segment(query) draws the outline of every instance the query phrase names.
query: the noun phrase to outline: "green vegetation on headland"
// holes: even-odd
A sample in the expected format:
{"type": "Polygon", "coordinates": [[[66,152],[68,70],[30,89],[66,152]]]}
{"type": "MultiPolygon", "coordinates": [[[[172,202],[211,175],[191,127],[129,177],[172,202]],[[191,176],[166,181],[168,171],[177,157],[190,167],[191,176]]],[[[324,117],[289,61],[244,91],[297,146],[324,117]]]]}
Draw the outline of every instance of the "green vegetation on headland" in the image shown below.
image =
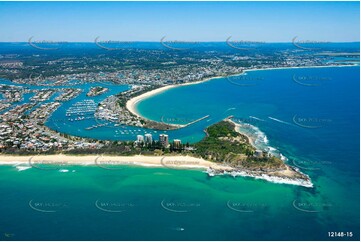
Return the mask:
{"type": "Polygon", "coordinates": [[[229,120],[225,120],[215,124],[207,128],[205,131],[207,135],[204,139],[195,145],[196,148],[195,153],[205,159],[221,163],[226,163],[233,167],[251,169],[249,170],[258,169],[274,169],[283,168],[284,164],[282,160],[265,152],[256,150],[256,148],[252,146],[247,136],[235,131],[235,124],[229,120]]]}

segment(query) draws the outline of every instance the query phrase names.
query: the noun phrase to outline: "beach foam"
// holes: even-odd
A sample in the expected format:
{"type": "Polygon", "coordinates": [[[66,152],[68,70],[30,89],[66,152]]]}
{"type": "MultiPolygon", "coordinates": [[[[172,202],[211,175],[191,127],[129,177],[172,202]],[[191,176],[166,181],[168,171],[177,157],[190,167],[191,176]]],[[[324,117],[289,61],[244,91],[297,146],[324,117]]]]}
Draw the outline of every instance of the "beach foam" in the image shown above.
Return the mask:
{"type": "Polygon", "coordinates": [[[284,177],[272,176],[265,174],[259,175],[251,174],[250,172],[242,171],[234,171],[230,172],[224,171],[225,172],[219,174],[215,174],[212,170],[208,169],[210,170],[205,171],[209,176],[222,175],[229,175],[235,177],[239,176],[244,177],[251,177],[256,179],[265,180],[269,182],[280,184],[284,184],[302,186],[312,188],[313,184],[310,179],[307,180],[294,178],[294,179],[284,177]]]}
{"type": "Polygon", "coordinates": [[[31,166],[21,165],[17,166],[14,167],[19,171],[22,171],[32,168],[31,166]]]}

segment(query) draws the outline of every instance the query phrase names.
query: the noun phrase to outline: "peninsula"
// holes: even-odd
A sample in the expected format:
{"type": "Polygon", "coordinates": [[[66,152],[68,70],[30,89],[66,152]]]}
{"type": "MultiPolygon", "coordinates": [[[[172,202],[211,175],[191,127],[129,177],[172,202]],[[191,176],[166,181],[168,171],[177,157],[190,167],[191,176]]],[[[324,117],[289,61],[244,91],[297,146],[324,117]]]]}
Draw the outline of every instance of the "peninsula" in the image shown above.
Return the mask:
{"type": "Polygon", "coordinates": [[[313,186],[311,181],[308,176],[302,173],[295,168],[285,164],[280,158],[274,156],[267,152],[258,150],[252,144],[250,138],[238,131],[237,126],[230,117],[205,129],[206,137],[202,140],[192,146],[179,144],[174,141],[172,145],[165,146],[161,149],[162,144],[144,144],[136,143],[136,147],[127,145],[128,149],[112,149],[110,145],[102,147],[97,154],[90,155],[88,149],[76,150],[72,150],[48,155],[40,154],[31,154],[19,156],[9,155],[0,155],[0,164],[26,165],[30,168],[39,168],[50,165],[63,167],[69,165],[92,165],[107,169],[113,169],[120,165],[128,165],[162,167],[161,166],[172,169],[203,169],[211,176],[218,175],[249,176],[274,182],[299,185],[309,187],[313,186]],[[135,155],[139,150],[143,155],[135,155]]]}

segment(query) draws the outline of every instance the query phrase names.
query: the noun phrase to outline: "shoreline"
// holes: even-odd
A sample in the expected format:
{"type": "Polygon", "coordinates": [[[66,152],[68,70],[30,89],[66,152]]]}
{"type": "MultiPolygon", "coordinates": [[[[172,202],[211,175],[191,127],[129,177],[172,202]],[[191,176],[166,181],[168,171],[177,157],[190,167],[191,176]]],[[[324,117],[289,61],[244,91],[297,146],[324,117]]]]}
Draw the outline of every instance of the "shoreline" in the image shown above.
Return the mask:
{"type": "Polygon", "coordinates": [[[229,118],[224,119],[234,124],[235,126],[235,131],[243,135],[248,138],[248,141],[253,147],[258,148],[255,144],[255,140],[253,138],[246,134],[242,132],[241,133],[240,127],[241,125],[231,120],[231,118],[227,117],[229,118]]]}
{"type": "Polygon", "coordinates": [[[161,166],[175,168],[207,168],[211,167],[215,169],[227,169],[228,167],[223,165],[217,164],[203,159],[190,156],[151,156],[137,155],[133,156],[91,155],[74,155],[57,154],[53,155],[26,155],[22,156],[0,155],[0,165],[28,165],[37,169],[37,165],[57,165],[61,166],[72,165],[86,165],[84,166],[92,165],[101,167],[110,166],[126,165],[147,166],[152,166],[157,167],[161,166]]]}
{"type": "Polygon", "coordinates": [[[92,166],[107,170],[118,170],[120,166],[128,166],[160,168],[179,170],[201,170],[210,176],[221,175],[227,175],[235,177],[239,176],[244,177],[250,177],[263,180],[274,183],[303,186],[306,187],[314,187],[310,179],[300,178],[295,175],[299,173],[288,166],[285,170],[274,172],[258,172],[245,170],[241,170],[225,165],[190,156],[145,156],[141,155],[129,156],[73,155],[56,154],[58,155],[16,156],[0,155],[0,165],[10,165],[17,168],[20,172],[31,168],[45,171],[54,170],[61,172],[69,172],[69,166],[92,166]]]}
{"type": "MultiPolygon", "coordinates": [[[[307,177],[308,180],[299,180],[299,182],[304,183],[306,187],[312,187],[313,185],[308,175],[302,172],[297,168],[288,164],[283,160],[282,161],[286,168],[283,172],[283,173],[294,172],[298,173],[303,176],[307,177]]],[[[241,125],[235,122],[229,117],[224,120],[233,123],[235,126],[234,130],[240,134],[245,136],[246,138],[247,136],[248,141],[254,148],[258,149],[258,148],[255,144],[256,139],[255,141],[253,138],[246,134],[241,131],[240,128],[241,125]]],[[[257,179],[263,179],[272,182],[279,183],[283,183],[278,179],[275,180],[269,172],[265,172],[267,173],[259,174],[253,174],[252,178],[253,177],[257,179]]],[[[242,171],[238,171],[238,173],[242,176],[250,176],[249,174],[245,173],[242,171]]],[[[291,182],[290,180],[287,182],[291,182]]]]}
{"type": "MultiPolygon", "coordinates": [[[[291,69],[295,69],[318,68],[324,68],[341,67],[350,67],[361,66],[358,64],[355,64],[351,65],[335,65],[317,66],[305,66],[287,67],[272,67],[266,68],[254,69],[256,68],[244,70],[244,72],[253,71],[259,71],[274,70],[291,69]]],[[[240,73],[239,75],[241,75],[240,73]]]]}
{"type": "MultiPolygon", "coordinates": [[[[183,86],[194,85],[209,81],[215,79],[219,79],[224,77],[222,76],[218,76],[214,77],[206,78],[204,79],[199,81],[186,83],[178,84],[174,84],[161,87],[142,94],[138,96],[132,98],[127,101],[126,106],[127,110],[136,116],[145,120],[153,121],[154,122],[159,122],[157,121],[150,120],[146,118],[139,114],[138,110],[136,109],[136,105],[141,101],[147,98],[154,96],[170,89],[183,86]]],[[[180,127],[186,126],[184,125],[176,125],[180,127]]],[[[171,125],[175,125],[177,124],[173,124],[171,125]]]]}
{"type": "MultiPolygon", "coordinates": [[[[256,71],[278,70],[289,69],[315,68],[320,68],[343,67],[353,67],[360,66],[356,64],[354,65],[335,65],[323,66],[319,66],[285,67],[276,67],[262,68],[258,69],[256,68],[250,69],[246,69],[239,73],[234,74],[225,76],[218,76],[206,78],[202,80],[198,81],[179,84],[174,84],[161,87],[142,94],[138,96],[134,97],[130,99],[126,102],[126,109],[133,114],[138,117],[150,121],[157,122],[159,121],[154,121],[144,117],[139,112],[136,108],[136,105],[143,100],[151,97],[166,91],[170,89],[179,87],[183,86],[194,85],[217,79],[230,77],[243,75],[247,73],[247,72],[256,71]]],[[[181,129],[184,125],[176,125],[181,129]]],[[[169,124],[171,125],[175,125],[177,124],[169,124]]]]}

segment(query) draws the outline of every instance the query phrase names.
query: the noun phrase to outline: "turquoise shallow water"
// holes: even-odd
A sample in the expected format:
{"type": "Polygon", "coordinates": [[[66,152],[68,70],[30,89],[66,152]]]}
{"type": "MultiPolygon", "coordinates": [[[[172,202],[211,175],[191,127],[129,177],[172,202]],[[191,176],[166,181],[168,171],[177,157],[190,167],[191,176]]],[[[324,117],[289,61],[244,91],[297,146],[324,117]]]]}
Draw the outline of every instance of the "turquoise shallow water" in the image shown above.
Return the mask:
{"type": "MultiPolygon", "coordinates": [[[[145,100],[138,105],[138,110],[148,118],[183,123],[208,115],[207,119],[181,130],[168,132],[170,139],[181,138],[183,142],[195,142],[204,137],[203,128],[233,114],[237,120],[254,125],[260,130],[248,129],[250,133],[259,137],[259,144],[276,149],[290,160],[286,161],[311,176],[315,188],[307,188],[289,185],[275,184],[250,178],[208,177],[204,172],[187,170],[181,171],[162,168],[125,167],[112,171],[94,167],[63,167],[69,172],[60,172],[58,168],[50,171],[31,169],[20,171],[11,166],[0,166],[0,180],[1,214],[0,239],[36,240],[234,240],[329,240],[328,232],[352,232],[354,237],[332,238],[338,240],[359,240],[359,164],[359,67],[339,68],[306,68],[247,72],[247,77],[217,79],[197,85],[175,88],[145,100]]],[[[82,135],[91,137],[119,139],[135,138],[137,130],[126,136],[116,136],[116,128],[104,127],[82,135]]],[[[79,126],[66,125],[57,127],[62,131],[75,134],[79,126]]]]}
{"type": "Polygon", "coordinates": [[[5,166],[1,168],[0,188],[2,200],[1,213],[6,219],[2,219],[1,232],[14,235],[11,239],[26,240],[153,240],[291,240],[327,239],[327,231],[352,231],[357,234],[357,208],[350,200],[354,199],[356,191],[350,190],[341,194],[343,198],[339,198],[338,183],[326,183],[333,188],[313,189],[269,183],[264,181],[247,178],[215,177],[210,179],[206,174],[198,171],[183,171],[158,168],[136,168],[128,167],[115,171],[104,170],[98,167],[66,167],[70,172],[48,171],[33,169],[17,172],[14,167],[5,166]],[[297,207],[308,210],[315,209],[319,212],[306,212],[296,209],[292,204],[296,202],[297,207]],[[327,192],[338,193],[337,197],[331,196],[327,192]],[[314,204],[312,206],[300,203],[314,204]]]}

